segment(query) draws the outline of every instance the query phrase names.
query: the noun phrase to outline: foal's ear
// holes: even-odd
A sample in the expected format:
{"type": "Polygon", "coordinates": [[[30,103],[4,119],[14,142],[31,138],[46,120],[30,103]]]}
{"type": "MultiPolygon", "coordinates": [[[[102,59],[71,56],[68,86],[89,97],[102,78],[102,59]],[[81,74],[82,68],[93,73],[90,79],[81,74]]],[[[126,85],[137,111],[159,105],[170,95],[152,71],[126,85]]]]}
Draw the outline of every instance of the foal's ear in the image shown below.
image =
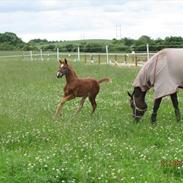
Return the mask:
{"type": "Polygon", "coordinates": [[[60,59],[59,58],[59,63],[62,64],[63,64],[62,60],[60,59]]]}
{"type": "Polygon", "coordinates": [[[130,98],[132,98],[133,97],[131,93],[130,95],[130,92],[127,92],[130,98]]]}
{"type": "Polygon", "coordinates": [[[65,57],[64,61],[66,65],[67,63],[67,59],[65,57]]]}

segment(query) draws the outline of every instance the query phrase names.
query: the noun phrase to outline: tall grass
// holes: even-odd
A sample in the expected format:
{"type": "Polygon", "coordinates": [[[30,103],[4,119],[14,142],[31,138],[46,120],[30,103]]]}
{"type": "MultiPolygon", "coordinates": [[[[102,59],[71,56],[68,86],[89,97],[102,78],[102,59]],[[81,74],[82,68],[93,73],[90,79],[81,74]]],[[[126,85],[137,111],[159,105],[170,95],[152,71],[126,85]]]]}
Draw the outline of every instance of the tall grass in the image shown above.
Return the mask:
{"type": "MultiPolygon", "coordinates": [[[[146,98],[149,105],[148,111],[142,121],[136,124],[131,117],[131,110],[128,103],[127,91],[132,90],[131,84],[139,69],[133,68],[120,68],[107,65],[87,65],[76,63],[72,63],[79,76],[83,77],[87,76],[91,76],[99,79],[106,76],[112,78],[112,84],[101,84],[101,90],[97,98],[97,109],[94,115],[90,116],[91,108],[89,101],[86,101],[82,110],[76,117],[73,114],[79,104],[79,99],[73,100],[65,104],[62,115],[57,121],[53,121],[52,117],[54,113],[58,102],[63,93],[63,88],[65,83],[65,79],[57,79],[55,75],[57,70],[58,65],[54,61],[46,62],[16,61],[0,61],[0,182],[5,183],[48,183],[72,182],[93,183],[98,182],[102,183],[107,182],[111,183],[116,182],[183,182],[183,170],[181,166],[175,166],[167,163],[177,160],[183,161],[183,147],[182,122],[176,124],[174,113],[170,99],[165,99],[162,104],[158,114],[158,122],[157,126],[151,126],[149,121],[153,98],[153,94],[151,90],[146,98]],[[162,166],[162,160],[168,162],[162,166]]],[[[180,91],[179,96],[181,110],[183,107],[182,101],[183,97],[180,91]]]]}

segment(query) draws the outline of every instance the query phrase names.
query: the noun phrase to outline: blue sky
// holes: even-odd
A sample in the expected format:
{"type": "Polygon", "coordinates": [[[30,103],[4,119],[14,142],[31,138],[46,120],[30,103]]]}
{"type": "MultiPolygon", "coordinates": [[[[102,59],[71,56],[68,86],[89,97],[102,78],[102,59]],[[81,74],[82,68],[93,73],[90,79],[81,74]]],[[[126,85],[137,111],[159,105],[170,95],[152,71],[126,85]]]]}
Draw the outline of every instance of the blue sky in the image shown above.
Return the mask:
{"type": "Polygon", "coordinates": [[[183,36],[183,0],[0,0],[0,32],[14,32],[25,41],[29,41],[30,39],[37,38],[52,40],[66,40],[102,38],[111,39],[116,37],[120,38],[120,25],[121,27],[121,37],[139,38],[142,35],[147,35],[156,38],[160,37],[163,38],[167,36],[183,36]],[[118,25],[117,36],[116,33],[116,25],[118,25]]]}

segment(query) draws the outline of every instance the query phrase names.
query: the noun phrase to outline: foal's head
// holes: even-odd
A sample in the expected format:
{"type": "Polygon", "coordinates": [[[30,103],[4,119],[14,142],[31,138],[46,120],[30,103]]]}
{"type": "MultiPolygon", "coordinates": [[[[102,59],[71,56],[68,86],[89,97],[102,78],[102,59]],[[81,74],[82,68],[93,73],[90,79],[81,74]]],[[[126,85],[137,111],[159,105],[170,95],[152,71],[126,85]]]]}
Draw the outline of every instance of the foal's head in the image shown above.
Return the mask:
{"type": "Polygon", "coordinates": [[[64,77],[63,76],[68,74],[69,70],[69,65],[68,67],[67,61],[65,58],[64,61],[59,60],[60,65],[56,75],[57,75],[57,79],[58,78],[64,77]]]}
{"type": "Polygon", "coordinates": [[[140,88],[139,87],[135,87],[133,92],[131,95],[128,91],[128,95],[130,96],[130,105],[132,109],[134,119],[138,121],[139,120],[140,120],[146,111],[147,109],[147,105],[145,101],[145,98],[146,92],[142,92],[140,88]]]}

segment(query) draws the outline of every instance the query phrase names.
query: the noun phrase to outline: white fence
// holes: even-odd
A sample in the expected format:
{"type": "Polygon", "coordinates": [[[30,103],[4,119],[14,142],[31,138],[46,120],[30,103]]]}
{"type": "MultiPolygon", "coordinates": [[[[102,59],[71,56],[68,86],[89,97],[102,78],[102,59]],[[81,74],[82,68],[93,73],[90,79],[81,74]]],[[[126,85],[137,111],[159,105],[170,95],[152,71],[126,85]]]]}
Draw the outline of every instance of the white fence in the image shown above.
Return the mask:
{"type": "Polygon", "coordinates": [[[67,58],[73,61],[78,61],[86,63],[95,63],[102,64],[100,63],[113,64],[129,64],[136,65],[141,64],[149,59],[149,57],[153,55],[155,53],[150,53],[149,51],[149,47],[147,44],[147,51],[142,53],[135,53],[134,51],[131,53],[110,53],[107,44],[106,47],[106,52],[104,53],[94,53],[80,52],[80,48],[78,46],[77,52],[60,52],[58,48],[57,48],[55,52],[51,51],[45,51],[41,50],[37,51],[19,51],[15,52],[7,51],[1,52],[0,50],[0,60],[21,59],[21,60],[34,61],[48,61],[53,60],[57,61],[60,58],[67,58]]]}

